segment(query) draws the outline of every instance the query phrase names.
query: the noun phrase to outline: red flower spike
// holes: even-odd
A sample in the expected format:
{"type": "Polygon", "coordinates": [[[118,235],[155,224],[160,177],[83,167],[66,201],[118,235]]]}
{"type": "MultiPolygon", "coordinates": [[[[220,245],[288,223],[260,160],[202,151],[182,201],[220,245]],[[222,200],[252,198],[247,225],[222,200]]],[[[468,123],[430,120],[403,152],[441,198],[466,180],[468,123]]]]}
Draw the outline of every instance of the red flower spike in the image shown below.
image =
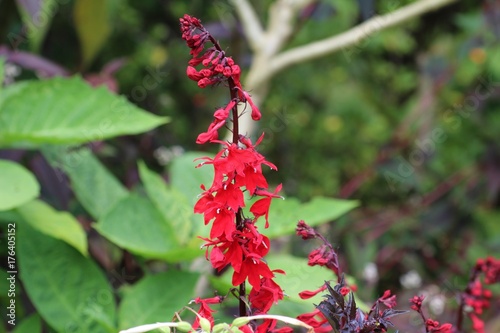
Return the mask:
{"type": "MultiPolygon", "coordinates": [[[[248,139],[235,132],[232,143],[218,141],[218,131],[229,121],[233,121],[236,132],[238,116],[230,117],[231,113],[239,103],[248,103],[251,108],[251,115],[254,120],[261,119],[261,113],[247,92],[243,90],[240,80],[241,69],[231,57],[227,57],[221,47],[197,19],[188,15],[180,19],[182,36],[190,50],[192,57],[186,70],[187,77],[197,82],[200,88],[221,83],[231,89],[231,99],[225,107],[215,110],[213,120],[206,132],[199,134],[196,140],[197,144],[214,143],[222,144],[226,147],[213,158],[205,157],[198,167],[204,164],[212,164],[214,169],[214,178],[212,184],[208,190],[202,186],[203,193],[195,205],[194,211],[204,215],[205,224],[211,224],[210,238],[201,238],[205,241],[206,257],[219,272],[230,264],[234,268],[233,285],[242,285],[247,280],[253,288],[248,298],[252,307],[252,313],[266,313],[274,303],[283,298],[283,291],[272,279],[275,273],[283,273],[279,270],[271,271],[263,259],[269,250],[270,243],[268,238],[259,233],[254,223],[261,215],[266,217],[266,228],[269,224],[268,213],[271,199],[279,196],[275,194],[281,189],[281,184],[274,193],[267,192],[268,184],[262,173],[262,163],[273,169],[277,168],[254,149],[262,141],[262,135],[255,145],[248,139]],[[256,195],[265,197],[252,205],[251,209],[255,219],[244,218],[241,208],[245,206],[243,191],[247,190],[251,196],[256,195]],[[195,66],[204,66],[198,70],[195,66]]],[[[292,331],[289,327],[275,329],[276,321],[271,321],[258,328],[263,332],[275,332],[288,333],[292,331]]],[[[213,322],[208,301],[201,304],[200,314],[213,322]]],[[[246,333],[253,333],[251,326],[247,325],[239,329],[246,333]]],[[[240,302],[240,310],[245,305],[240,302]]]]}

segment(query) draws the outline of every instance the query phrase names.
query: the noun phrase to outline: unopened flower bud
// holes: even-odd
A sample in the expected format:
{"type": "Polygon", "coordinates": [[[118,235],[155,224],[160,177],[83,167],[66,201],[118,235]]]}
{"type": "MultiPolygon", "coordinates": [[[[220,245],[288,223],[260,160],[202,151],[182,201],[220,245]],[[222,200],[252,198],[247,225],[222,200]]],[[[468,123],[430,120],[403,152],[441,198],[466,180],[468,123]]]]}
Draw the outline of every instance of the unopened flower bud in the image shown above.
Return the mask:
{"type": "Polygon", "coordinates": [[[214,325],[213,330],[212,328],[212,333],[223,333],[228,331],[230,327],[227,323],[222,323],[220,324],[214,325]]]}
{"type": "Polygon", "coordinates": [[[249,317],[237,317],[239,318],[235,318],[232,323],[231,326],[238,327],[240,327],[249,323],[251,321],[247,318],[249,317]]]}
{"type": "Polygon", "coordinates": [[[201,327],[203,331],[207,332],[211,332],[211,324],[209,320],[205,318],[201,317],[199,319],[200,327],[201,327]]]}
{"type": "Polygon", "coordinates": [[[180,331],[183,332],[189,332],[194,330],[192,326],[189,322],[182,321],[180,322],[179,322],[176,328],[180,331]]]}

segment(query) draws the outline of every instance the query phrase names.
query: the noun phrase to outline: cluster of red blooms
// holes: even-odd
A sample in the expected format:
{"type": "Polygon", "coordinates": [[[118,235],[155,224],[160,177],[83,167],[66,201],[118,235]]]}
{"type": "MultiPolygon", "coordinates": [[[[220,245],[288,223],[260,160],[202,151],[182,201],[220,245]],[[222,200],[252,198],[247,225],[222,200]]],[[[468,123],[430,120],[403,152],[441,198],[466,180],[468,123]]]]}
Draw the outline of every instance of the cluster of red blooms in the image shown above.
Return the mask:
{"type": "MultiPolygon", "coordinates": [[[[354,285],[347,285],[344,280],[340,267],[337,253],[331,244],[321,234],[301,220],[298,223],[296,230],[297,235],[301,236],[303,240],[320,239],[323,243],[320,247],[312,251],[309,255],[308,265],[313,266],[323,266],[333,271],[337,277],[337,286],[339,297],[344,297],[358,288],[354,285]]],[[[330,311],[334,316],[338,316],[338,321],[339,326],[357,326],[360,332],[371,331],[370,326],[376,324],[380,332],[385,332],[382,324],[390,324],[386,318],[401,313],[401,312],[392,309],[396,306],[396,296],[391,294],[391,290],[386,290],[382,296],[375,302],[369,312],[366,314],[359,310],[354,317],[342,316],[342,311],[347,308],[335,308],[335,311],[330,311]],[[381,311],[379,307],[382,304],[389,310],[381,311]]],[[[297,318],[313,327],[316,333],[332,332],[331,322],[327,319],[324,313],[320,310],[322,306],[318,306],[314,311],[300,315],[297,318]]],[[[315,291],[304,291],[298,294],[303,299],[308,299],[328,289],[328,284],[326,283],[315,291]]]]}
{"type": "MultiPolygon", "coordinates": [[[[214,268],[220,271],[229,265],[234,269],[232,284],[240,287],[240,300],[248,299],[252,314],[266,313],[274,303],[283,298],[283,291],[273,279],[276,273],[285,273],[280,270],[271,270],[262,258],[269,252],[270,243],[267,237],[259,233],[256,223],[261,216],[265,219],[265,229],[269,224],[268,217],[271,198],[281,198],[277,193],[281,188],[280,184],[273,193],[268,192],[268,184],[262,173],[262,164],[276,170],[276,167],[255,150],[262,137],[254,145],[250,139],[238,134],[238,104],[246,103],[250,106],[252,119],[260,120],[261,113],[253,103],[249,94],[243,90],[240,81],[240,69],[231,58],[226,56],[218,43],[203,26],[199,19],[186,15],[180,19],[182,33],[182,37],[190,48],[192,57],[187,68],[188,77],[197,82],[199,87],[203,88],[209,85],[222,84],[230,89],[231,98],[227,105],[214,111],[214,119],[207,131],[197,137],[197,144],[212,143],[225,146],[214,158],[205,157],[199,166],[209,164],[214,167],[214,179],[208,190],[202,185],[203,193],[194,208],[195,213],[203,214],[205,224],[212,223],[209,238],[205,238],[206,256],[214,268]],[[218,141],[218,130],[227,124],[231,119],[233,123],[233,143],[218,141]],[[249,210],[253,216],[244,217],[242,209],[245,205],[244,192],[251,196],[263,197],[252,204],[249,210]],[[252,288],[248,296],[241,292],[247,279],[252,288]],[[198,71],[195,67],[200,65],[204,68],[198,71]]],[[[221,298],[212,298],[207,300],[197,299],[197,303],[201,304],[200,315],[214,321],[208,304],[220,303],[221,298]]],[[[272,323],[266,323],[267,330],[272,323]]]]}
{"type": "Polygon", "coordinates": [[[200,144],[212,142],[218,138],[218,130],[225,125],[231,111],[236,107],[238,103],[248,103],[251,108],[251,116],[253,120],[260,120],[261,114],[259,110],[254,104],[248,92],[243,90],[240,80],[240,68],[231,57],[226,56],[218,43],[208,31],[204,28],[199,19],[186,14],[180,20],[181,25],[182,37],[190,48],[192,57],[187,68],[187,76],[191,79],[197,82],[200,88],[204,88],[210,85],[223,83],[227,83],[231,91],[231,99],[226,106],[215,111],[214,116],[214,120],[210,125],[207,131],[199,135],[196,142],[200,144]],[[203,65],[203,69],[198,71],[194,66],[203,65]],[[212,43],[211,47],[205,49],[205,43],[212,43]]]}
{"type": "Polygon", "coordinates": [[[462,302],[465,307],[464,309],[467,313],[472,322],[472,327],[476,333],[484,333],[484,322],[480,317],[485,309],[489,308],[492,295],[491,291],[483,287],[483,284],[480,278],[481,273],[484,274],[484,284],[489,285],[496,283],[500,283],[500,260],[489,257],[485,259],[478,259],[475,266],[467,287],[462,296],[462,302]]]}
{"type": "MultiPolygon", "coordinates": [[[[321,234],[301,220],[297,223],[296,234],[304,240],[319,238],[323,241],[323,245],[312,251],[309,255],[308,265],[313,266],[317,265],[326,267],[332,270],[338,278],[340,278],[339,271],[338,257],[336,252],[328,241],[323,238],[321,234]]],[[[332,328],[323,314],[317,309],[309,313],[301,314],[297,318],[313,327],[316,333],[332,332],[332,328]]],[[[326,283],[319,288],[313,291],[306,290],[298,294],[301,299],[308,299],[326,290],[327,286],[326,283]]],[[[341,292],[344,296],[348,294],[350,290],[345,286],[341,288],[341,292]]]]}
{"type": "Polygon", "coordinates": [[[478,259],[472,273],[466,289],[461,296],[461,305],[459,309],[459,318],[457,328],[448,323],[440,325],[439,322],[431,319],[426,319],[422,309],[422,304],[425,296],[415,296],[410,300],[412,309],[418,312],[424,320],[426,327],[426,332],[433,333],[453,333],[461,330],[462,322],[462,312],[467,313],[472,322],[472,328],[475,333],[485,333],[485,325],[483,321],[480,317],[485,309],[489,308],[492,295],[491,291],[484,288],[480,275],[484,273],[484,284],[489,285],[496,283],[500,283],[500,260],[489,257],[485,259],[478,259]]]}

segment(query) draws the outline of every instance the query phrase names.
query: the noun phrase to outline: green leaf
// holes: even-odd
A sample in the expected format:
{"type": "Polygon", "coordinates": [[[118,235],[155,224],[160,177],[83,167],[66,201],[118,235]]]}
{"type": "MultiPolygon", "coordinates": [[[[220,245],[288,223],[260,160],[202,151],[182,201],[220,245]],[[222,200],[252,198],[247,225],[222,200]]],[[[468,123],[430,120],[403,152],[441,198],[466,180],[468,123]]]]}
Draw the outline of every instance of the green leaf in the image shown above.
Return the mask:
{"type": "MultiPolygon", "coordinates": [[[[178,193],[180,193],[186,198],[192,210],[199,197],[202,192],[199,185],[204,184],[207,188],[210,187],[213,180],[213,167],[208,165],[198,168],[195,167],[202,161],[195,161],[195,159],[205,156],[213,157],[213,155],[201,152],[189,152],[174,159],[171,164],[169,170],[169,176],[171,188],[178,193]]],[[[203,216],[199,214],[193,214],[190,223],[192,230],[191,235],[194,237],[201,236],[203,237],[208,235],[210,230],[209,226],[205,226],[203,220],[203,216]]],[[[198,246],[200,239],[193,239],[189,246],[198,246]]]]}
{"type": "Polygon", "coordinates": [[[139,170],[140,176],[149,197],[164,219],[175,231],[175,235],[180,244],[186,244],[190,238],[192,226],[191,220],[194,214],[193,211],[193,206],[188,203],[186,198],[174,188],[168,187],[160,176],[149,170],[143,162],[139,162],[139,170]]]}
{"type": "Polygon", "coordinates": [[[94,262],[83,256],[72,247],[64,242],[41,233],[26,224],[19,227],[17,240],[20,277],[30,299],[43,319],[58,332],[84,332],[105,333],[116,332],[115,323],[115,304],[113,292],[106,278],[94,262]]]}
{"type": "Polygon", "coordinates": [[[16,326],[12,333],[38,333],[42,332],[42,324],[40,316],[38,314],[34,314],[22,320],[19,324],[16,324],[16,326]]]}
{"type": "Polygon", "coordinates": [[[83,62],[84,66],[90,64],[91,62],[105,43],[111,32],[111,28],[108,10],[108,5],[106,0],[77,0],[74,6],[74,16],[75,24],[81,47],[83,62]]]}
{"type": "Polygon", "coordinates": [[[77,144],[104,139],[120,135],[141,133],[167,122],[167,118],[161,117],[146,113],[129,102],[123,97],[115,95],[104,88],[92,88],[79,77],[65,78],[58,77],[41,81],[30,81],[20,85],[14,84],[4,89],[0,95],[0,146],[27,147],[36,147],[42,144],[50,143],[55,144],[77,144]]]}
{"type": "Polygon", "coordinates": [[[8,210],[21,205],[35,198],[39,195],[40,187],[35,177],[26,169],[17,163],[5,160],[0,160],[0,211],[8,210]]]}
{"type": "Polygon", "coordinates": [[[72,215],[66,212],[58,212],[42,201],[38,200],[34,200],[17,208],[17,212],[22,216],[22,218],[34,228],[47,235],[63,241],[72,246],[85,256],[88,256],[87,241],[86,234],[81,225],[72,215]]]}
{"type": "Polygon", "coordinates": [[[128,191],[118,181],[101,163],[92,153],[89,149],[70,150],[66,147],[45,147],[43,150],[44,155],[54,167],[62,169],[69,177],[71,181],[72,187],[79,201],[84,207],[95,219],[99,219],[115,205],[119,201],[128,195],[128,191]]]}
{"type": "Polygon", "coordinates": [[[163,259],[170,262],[178,262],[187,259],[191,259],[200,254],[199,248],[186,248],[180,247],[177,241],[174,229],[167,223],[151,201],[135,194],[132,194],[119,201],[94,227],[105,237],[119,246],[139,255],[149,258],[163,259]]]}
{"type": "Polygon", "coordinates": [[[181,310],[183,306],[187,305],[194,296],[195,288],[199,275],[195,273],[176,271],[169,271],[163,273],[151,276],[147,276],[133,286],[126,290],[120,306],[118,316],[120,329],[124,329],[136,326],[157,322],[163,322],[168,321],[173,317],[175,312],[181,310]]]}
{"type": "Polygon", "coordinates": [[[27,29],[27,36],[30,43],[31,50],[34,52],[38,52],[44,39],[53,17],[58,7],[57,1],[53,0],[46,0],[24,1],[17,0],[16,2],[24,25],[27,29]]]}
{"type": "MultiPolygon", "coordinates": [[[[207,153],[195,152],[189,152],[174,159],[170,166],[170,173],[171,185],[183,194],[193,206],[202,192],[199,185],[204,184],[208,189],[213,181],[213,168],[210,164],[199,168],[195,168],[201,161],[197,162],[193,160],[207,155],[207,153]]],[[[214,156],[208,156],[212,158],[214,156]]]]}
{"type": "MultiPolygon", "coordinates": [[[[359,205],[358,201],[350,200],[345,200],[322,197],[314,197],[310,202],[304,203],[300,203],[296,198],[286,198],[285,200],[273,199],[270,207],[269,220],[270,225],[268,229],[262,229],[263,233],[270,238],[274,238],[285,235],[294,234],[298,220],[303,220],[311,226],[315,226],[326,223],[336,219],[359,205]]],[[[251,208],[251,203],[247,203],[247,209],[251,208]]],[[[261,198],[253,198],[254,201],[261,198]]],[[[263,218],[260,219],[263,223],[263,218]]]]}

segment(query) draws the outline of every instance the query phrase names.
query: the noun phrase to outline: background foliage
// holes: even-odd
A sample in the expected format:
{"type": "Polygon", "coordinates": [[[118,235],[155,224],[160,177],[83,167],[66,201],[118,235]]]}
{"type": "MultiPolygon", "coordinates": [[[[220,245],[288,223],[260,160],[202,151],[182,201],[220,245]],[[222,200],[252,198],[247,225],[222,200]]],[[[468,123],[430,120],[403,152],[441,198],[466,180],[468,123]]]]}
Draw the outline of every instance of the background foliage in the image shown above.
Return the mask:
{"type": "MultiPolygon", "coordinates": [[[[226,100],[224,88],[201,91],[184,75],[188,55],[178,29],[178,18],[187,12],[200,18],[243,67],[252,59],[231,4],[223,0],[208,4],[203,1],[75,1],[39,0],[33,8],[20,1],[0,1],[0,76],[5,84],[0,88],[0,234],[5,245],[8,223],[16,223],[18,269],[17,318],[16,332],[105,332],[156,321],[164,321],[195,296],[212,295],[215,288],[223,294],[228,287],[227,274],[215,278],[208,269],[196,237],[208,231],[191,211],[201,184],[210,180],[210,168],[194,169],[194,158],[212,153],[194,144],[197,133],[203,131],[211,120],[212,109],[226,100]]],[[[267,132],[260,151],[278,166],[279,172],[267,175],[276,183],[283,183],[287,201],[273,203],[269,236],[275,240],[275,258],[289,275],[282,285],[291,298],[275,310],[294,315],[311,309],[312,305],[295,297],[300,288],[316,289],[326,277],[307,269],[304,258],[309,248],[291,236],[298,218],[322,227],[339,247],[348,271],[360,287],[359,295],[368,301],[387,288],[399,291],[401,304],[414,293],[424,292],[445,303],[445,312],[436,306],[433,311],[447,320],[457,303],[453,292],[464,287],[468,271],[477,257],[500,253],[500,1],[462,1],[404,25],[374,35],[353,48],[284,71],[274,79],[269,96],[261,107],[263,118],[260,130],[267,132]],[[408,272],[416,272],[422,283],[407,287],[408,272]],[[372,262],[378,266],[376,276],[367,274],[372,262]]],[[[298,23],[298,29],[289,46],[299,45],[346,30],[363,20],[365,12],[386,13],[394,8],[387,2],[319,1],[298,23]]],[[[6,291],[7,247],[2,245],[1,289],[6,291]]],[[[264,19],[270,0],[256,3],[258,14],[264,19]]],[[[412,318],[405,317],[401,323],[411,330],[412,318]]],[[[490,328],[498,327],[498,317],[489,321],[490,328]]]]}

